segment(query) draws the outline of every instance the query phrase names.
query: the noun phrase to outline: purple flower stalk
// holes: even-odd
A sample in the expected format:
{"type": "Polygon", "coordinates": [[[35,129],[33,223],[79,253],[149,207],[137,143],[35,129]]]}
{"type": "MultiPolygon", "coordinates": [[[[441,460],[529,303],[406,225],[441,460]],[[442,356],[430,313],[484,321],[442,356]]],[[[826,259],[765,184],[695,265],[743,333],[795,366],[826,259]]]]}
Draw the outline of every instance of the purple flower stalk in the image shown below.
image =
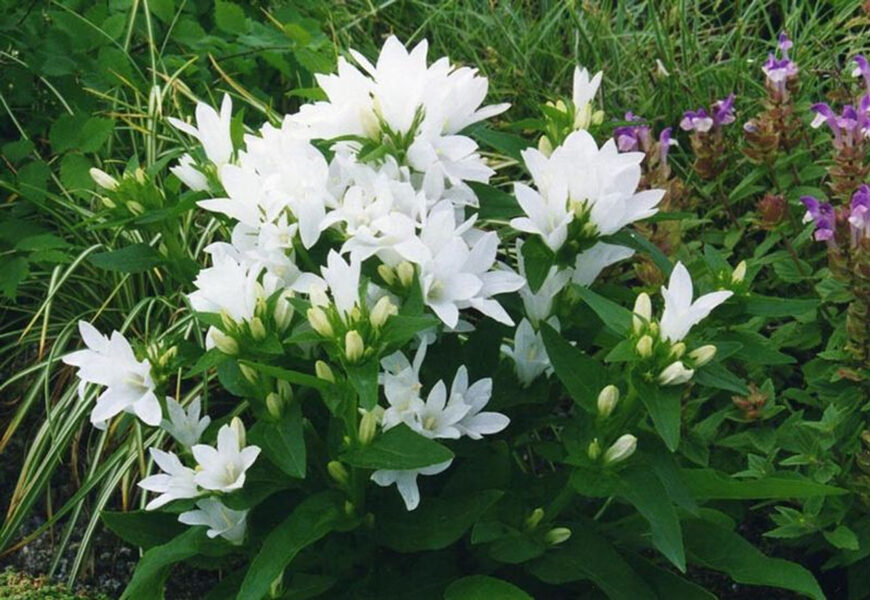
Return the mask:
{"type": "Polygon", "coordinates": [[[804,218],[804,222],[814,221],[816,228],[814,235],[815,241],[825,241],[830,245],[836,245],[834,240],[836,224],[836,214],[831,204],[826,202],[821,204],[814,196],[802,196],[800,200],[808,210],[804,218]]]}
{"type": "Polygon", "coordinates": [[[870,187],[866,184],[862,184],[852,197],[850,207],[848,220],[851,227],[851,237],[853,245],[859,240],[865,238],[870,237],[870,187]]]}
{"type": "Polygon", "coordinates": [[[853,105],[845,105],[840,115],[836,114],[827,103],[815,103],[811,108],[815,115],[810,127],[817,128],[824,124],[828,126],[834,136],[833,144],[837,148],[852,147],[860,143],[870,132],[870,95],[863,97],[858,111],[853,105]]]}
{"type": "MultiPolygon", "coordinates": [[[[649,126],[644,124],[637,125],[626,125],[614,128],[614,137],[616,141],[618,149],[623,152],[634,151],[646,151],[651,147],[652,143],[651,131],[649,126]]],[[[643,123],[642,118],[630,112],[625,113],[625,121],[643,123]]]]}
{"type": "Polygon", "coordinates": [[[677,145],[677,141],[671,137],[672,129],[673,128],[669,127],[661,131],[659,138],[659,143],[660,163],[663,168],[667,168],[667,160],[669,152],[671,146],[677,145]]]}
{"type": "Polygon", "coordinates": [[[735,117],[734,110],[735,94],[731,93],[728,97],[723,100],[717,100],[713,106],[713,119],[715,127],[719,127],[735,122],[735,117]]]}
{"type": "Polygon", "coordinates": [[[853,77],[863,77],[868,95],[870,95],[870,64],[865,56],[861,55],[857,55],[853,60],[857,65],[856,67],[852,72],[853,77]]]}
{"type": "Polygon", "coordinates": [[[696,111],[685,111],[680,124],[681,129],[688,131],[696,131],[700,133],[705,133],[711,130],[714,125],[714,119],[710,117],[705,109],[700,108],[696,111]]]}
{"type": "Polygon", "coordinates": [[[778,45],[782,58],[778,59],[774,53],[770,53],[767,60],[762,67],[762,69],[766,76],[769,85],[783,97],[787,96],[787,92],[786,85],[788,80],[796,76],[799,70],[797,64],[788,57],[788,50],[794,46],[792,42],[783,31],[779,36],[778,45]]]}

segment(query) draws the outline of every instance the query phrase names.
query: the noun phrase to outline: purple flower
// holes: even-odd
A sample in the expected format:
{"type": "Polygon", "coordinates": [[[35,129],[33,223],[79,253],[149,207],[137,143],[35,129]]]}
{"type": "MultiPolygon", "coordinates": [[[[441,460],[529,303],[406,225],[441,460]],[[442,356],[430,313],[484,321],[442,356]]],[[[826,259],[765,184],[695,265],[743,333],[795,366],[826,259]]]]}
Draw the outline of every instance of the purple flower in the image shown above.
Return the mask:
{"type": "MultiPolygon", "coordinates": [[[[626,125],[614,128],[614,137],[616,141],[618,149],[623,152],[634,151],[640,150],[644,151],[648,150],[652,142],[650,126],[643,124],[638,125],[626,125]]],[[[644,119],[628,111],[625,115],[625,120],[631,122],[642,123],[644,119]]]]}
{"type": "Polygon", "coordinates": [[[793,43],[788,37],[784,31],[779,34],[778,42],[778,46],[784,58],[788,59],[788,50],[793,47],[793,43]]]}
{"type": "Polygon", "coordinates": [[[864,55],[857,55],[853,60],[857,65],[851,74],[855,77],[863,77],[869,95],[870,93],[870,64],[864,55]]]}
{"type": "Polygon", "coordinates": [[[700,108],[696,111],[685,111],[680,124],[681,129],[688,131],[696,131],[700,133],[705,133],[711,130],[714,125],[714,119],[710,117],[705,109],[700,108]]]}
{"type": "Polygon", "coordinates": [[[870,114],[868,110],[870,106],[870,97],[865,96],[862,100],[858,111],[851,105],[845,105],[838,116],[827,103],[815,103],[811,108],[815,115],[810,127],[817,128],[826,123],[834,136],[833,144],[836,148],[851,147],[860,143],[870,131],[870,114]]]}
{"type": "Polygon", "coordinates": [[[671,137],[672,128],[668,127],[661,131],[659,138],[659,143],[660,163],[664,169],[667,167],[667,159],[670,147],[677,144],[677,141],[671,137]]]}
{"type": "Polygon", "coordinates": [[[735,121],[734,109],[735,94],[731,93],[728,97],[723,100],[716,101],[713,106],[713,116],[714,124],[718,127],[732,123],[735,121]]]}
{"type": "Polygon", "coordinates": [[[853,195],[851,201],[848,221],[851,226],[853,243],[858,239],[870,236],[870,186],[863,183],[853,195]]]}
{"type": "Polygon", "coordinates": [[[778,59],[774,53],[770,53],[767,60],[762,67],[767,79],[768,86],[779,95],[783,97],[787,97],[788,93],[786,86],[788,80],[797,76],[799,70],[797,64],[789,58],[788,51],[792,48],[793,44],[784,31],[779,36],[777,46],[782,57],[778,59]]]}
{"type": "Polygon", "coordinates": [[[820,203],[814,196],[802,196],[800,200],[808,210],[804,218],[804,222],[814,221],[816,228],[814,235],[815,241],[826,241],[833,244],[836,224],[836,213],[830,203],[820,203]]]}

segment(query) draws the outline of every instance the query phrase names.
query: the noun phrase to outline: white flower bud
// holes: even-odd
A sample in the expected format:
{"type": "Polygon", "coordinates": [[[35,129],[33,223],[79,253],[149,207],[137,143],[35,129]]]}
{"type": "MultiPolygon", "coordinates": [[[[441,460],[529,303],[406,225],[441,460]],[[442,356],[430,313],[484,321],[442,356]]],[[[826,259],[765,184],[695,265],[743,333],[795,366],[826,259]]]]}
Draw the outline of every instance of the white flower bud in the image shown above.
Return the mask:
{"type": "Polygon", "coordinates": [[[545,542],[550,545],[558,545],[568,540],[571,535],[571,530],[565,527],[557,527],[552,529],[545,534],[545,542]]]}
{"type": "Polygon", "coordinates": [[[126,206],[129,212],[134,215],[137,216],[144,214],[145,210],[143,206],[138,202],[134,200],[126,201],[126,206]]]}
{"type": "Polygon", "coordinates": [[[364,342],[360,334],[355,330],[349,330],[345,337],[345,356],[349,362],[354,363],[358,361],[362,358],[364,350],[364,342]]]}
{"type": "Polygon", "coordinates": [[[246,430],[243,422],[237,415],[231,419],[230,426],[235,433],[239,443],[239,447],[242,448],[246,446],[246,430]]]}
{"type": "Polygon", "coordinates": [[[604,464],[609,465],[619,463],[629,458],[635,452],[637,445],[637,438],[631,434],[624,434],[613,443],[604,453],[604,464]]]}
{"type": "Polygon", "coordinates": [[[257,382],[258,376],[258,372],[251,367],[244,364],[239,364],[239,368],[243,375],[247,381],[253,384],[257,382]]]}
{"type": "Polygon", "coordinates": [[[745,260],[741,260],[735,268],[732,273],[731,278],[732,283],[737,284],[742,283],[745,278],[747,270],[747,264],[745,260]]]}
{"type": "Polygon", "coordinates": [[[327,469],[329,474],[335,482],[336,481],[339,485],[346,486],[349,482],[349,473],[342,463],[338,461],[330,461],[327,465],[327,469]]]}
{"type": "Polygon", "coordinates": [[[553,151],[553,146],[547,135],[543,135],[539,138],[538,145],[538,151],[542,153],[545,156],[549,157],[553,151]]]}
{"type": "Polygon", "coordinates": [[[321,360],[318,360],[315,364],[315,370],[316,376],[320,379],[333,383],[335,383],[335,378],[333,373],[331,369],[328,364],[321,360]]]}
{"type": "Polygon", "coordinates": [[[292,401],[293,397],[293,391],[291,385],[288,381],[282,380],[278,380],[276,383],[276,390],[278,394],[282,401],[287,402],[292,401]]]}
{"type": "Polygon", "coordinates": [[[400,282],[403,287],[407,288],[412,285],[415,273],[415,269],[413,264],[407,261],[403,261],[398,266],[396,270],[400,282]]]}
{"type": "Polygon", "coordinates": [[[307,318],[313,329],[322,336],[325,337],[330,338],[334,336],[334,331],[325,312],[319,307],[314,307],[307,310],[307,318]]]}
{"type": "Polygon", "coordinates": [[[89,173],[94,182],[101,188],[112,191],[118,187],[118,181],[113,177],[104,171],[98,168],[90,168],[89,173]]]}
{"type": "Polygon", "coordinates": [[[603,388],[599,394],[597,400],[597,406],[598,414],[603,417],[607,417],[612,413],[618,402],[620,397],[620,393],[617,386],[611,384],[603,388]]]}
{"type": "Polygon", "coordinates": [[[700,367],[705,365],[711,361],[715,357],[717,350],[716,346],[712,345],[704,345],[690,352],[689,357],[693,362],[695,367],[700,367]]]}
{"type": "Polygon", "coordinates": [[[362,445],[368,445],[374,438],[377,432],[378,420],[378,414],[374,411],[366,411],[363,415],[360,421],[358,432],[358,436],[359,440],[362,445]]]}
{"type": "Polygon", "coordinates": [[[233,356],[238,354],[239,348],[236,340],[217,329],[212,329],[210,333],[216,347],[225,354],[233,356]]]}
{"type": "Polygon", "coordinates": [[[534,509],[525,521],[526,529],[530,531],[535,529],[541,521],[545,515],[545,511],[540,507],[534,509]]]}
{"type": "Polygon", "coordinates": [[[258,341],[262,341],[266,337],[267,333],[264,325],[262,321],[259,317],[253,317],[249,322],[249,327],[253,338],[258,341]]]}
{"type": "Polygon", "coordinates": [[[674,358],[679,359],[685,354],[686,348],[686,344],[682,342],[678,342],[673,344],[671,348],[671,356],[674,358]]]}
{"type": "Polygon", "coordinates": [[[688,382],[692,377],[694,373],[694,370],[686,368],[684,364],[680,361],[675,361],[667,367],[659,374],[658,381],[661,385],[679,385],[688,382]]]}
{"type": "Polygon", "coordinates": [[[294,309],[291,303],[287,300],[285,295],[283,293],[277,300],[273,314],[274,320],[279,331],[281,332],[285,331],[290,324],[294,314],[294,309]]]}
{"type": "Polygon", "coordinates": [[[388,296],[383,296],[376,304],[370,315],[370,321],[373,327],[377,329],[381,328],[386,322],[389,317],[398,314],[398,308],[392,302],[388,296]]]}
{"type": "Polygon", "coordinates": [[[326,293],[325,289],[320,286],[314,285],[311,289],[309,295],[309,300],[312,305],[316,307],[328,306],[330,303],[329,298],[326,293]]]}
{"type": "Polygon", "coordinates": [[[649,335],[643,335],[638,341],[635,348],[638,355],[643,358],[647,358],[651,356],[653,352],[653,338],[649,335]]]}
{"type": "Polygon", "coordinates": [[[597,438],[594,438],[589,444],[587,448],[587,457],[594,461],[598,459],[601,454],[601,447],[599,442],[597,438]]]}
{"type": "Polygon", "coordinates": [[[280,419],[283,413],[284,403],[280,396],[275,392],[270,392],[266,398],[266,406],[269,414],[276,419],[280,419]]]}
{"type": "Polygon", "coordinates": [[[387,264],[382,264],[378,266],[377,271],[380,276],[385,283],[389,286],[395,285],[397,275],[395,270],[387,264]]]}
{"type": "Polygon", "coordinates": [[[232,331],[236,328],[236,324],[234,320],[230,316],[226,310],[221,310],[219,314],[220,314],[221,321],[224,331],[232,331]]]}
{"type": "Polygon", "coordinates": [[[652,309],[650,297],[647,293],[643,292],[637,298],[634,305],[632,322],[634,332],[638,334],[642,332],[645,327],[649,324],[652,316],[652,309]]]}

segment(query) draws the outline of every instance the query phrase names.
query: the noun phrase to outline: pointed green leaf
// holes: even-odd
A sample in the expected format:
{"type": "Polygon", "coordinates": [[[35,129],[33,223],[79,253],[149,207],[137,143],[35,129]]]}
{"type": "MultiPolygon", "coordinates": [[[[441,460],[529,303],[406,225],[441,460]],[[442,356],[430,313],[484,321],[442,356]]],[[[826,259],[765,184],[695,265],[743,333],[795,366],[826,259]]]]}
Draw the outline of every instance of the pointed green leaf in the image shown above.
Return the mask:
{"type": "Polygon", "coordinates": [[[547,352],[556,374],[576,403],[592,415],[597,412],[597,396],[606,383],[603,366],[579,349],[570,344],[548,324],[542,322],[541,331],[547,352]]]}
{"type": "Polygon", "coordinates": [[[505,581],[484,575],[472,575],[455,581],[448,586],[444,594],[444,600],[532,600],[532,597],[516,586],[505,581]]]}
{"type": "Polygon", "coordinates": [[[421,436],[403,424],[392,428],[376,438],[370,445],[353,447],[341,455],[342,460],[353,466],[361,468],[399,470],[416,469],[445,462],[453,458],[453,454],[449,449],[435,441],[421,436]]]}
{"type": "Polygon", "coordinates": [[[285,411],[281,419],[275,423],[260,421],[251,429],[249,437],[252,443],[261,447],[265,456],[286,474],[295,478],[304,479],[306,472],[306,449],[303,431],[303,419],[299,402],[293,402],[285,411]]]}

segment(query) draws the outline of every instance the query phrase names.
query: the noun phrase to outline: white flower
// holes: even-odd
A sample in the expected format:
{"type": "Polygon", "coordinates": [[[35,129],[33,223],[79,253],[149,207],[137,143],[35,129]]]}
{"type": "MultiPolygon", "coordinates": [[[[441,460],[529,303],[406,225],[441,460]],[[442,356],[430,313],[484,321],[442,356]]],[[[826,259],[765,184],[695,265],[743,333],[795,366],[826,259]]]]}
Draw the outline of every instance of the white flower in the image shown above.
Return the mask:
{"type": "Polygon", "coordinates": [[[592,102],[598,91],[601,81],[603,75],[601,71],[597,72],[591,79],[587,69],[576,66],[574,70],[573,77],[572,102],[575,110],[574,129],[587,129],[592,122],[593,118],[592,102]]]}
{"type": "Polygon", "coordinates": [[[371,480],[381,487],[387,487],[395,483],[408,511],[412,511],[419,505],[420,495],[416,480],[419,475],[431,476],[445,471],[452,463],[452,459],[445,462],[413,470],[378,470],[371,474],[371,480]]]}
{"type": "Polygon", "coordinates": [[[660,323],[662,337],[673,343],[684,339],[692,327],[709,315],[712,310],[724,302],[733,295],[733,291],[719,291],[706,294],[693,301],[693,285],[690,274],[682,263],[678,262],[673,268],[669,281],[668,287],[662,286],[661,290],[665,303],[664,309],[660,323]]]}
{"type": "MultiPolygon", "coordinates": [[[[502,351],[514,360],[517,378],[527,387],[544,372],[551,373],[552,367],[540,332],[536,332],[529,320],[524,318],[517,327],[515,334],[513,348],[506,345],[502,346],[502,351]]],[[[548,322],[558,329],[558,320],[554,317],[548,322]]]]}
{"type": "Polygon", "coordinates": [[[488,404],[492,394],[492,378],[485,378],[477,381],[469,387],[468,369],[463,365],[458,369],[451,386],[450,395],[448,406],[454,404],[467,406],[468,410],[455,426],[461,434],[476,440],[481,439],[483,435],[488,435],[500,432],[508,426],[510,422],[509,418],[501,413],[493,412],[483,412],[483,408],[488,404]]]}
{"type": "Polygon", "coordinates": [[[166,402],[169,419],[162,420],[161,427],[185,447],[190,447],[198,442],[202,434],[211,422],[210,416],[206,415],[200,418],[201,410],[201,401],[200,396],[196,396],[189,404],[186,413],[182,406],[173,398],[167,397],[166,402]]]}
{"type": "Polygon", "coordinates": [[[400,351],[381,359],[381,365],[384,371],[379,377],[389,406],[384,412],[381,420],[383,429],[387,430],[401,423],[413,423],[424,406],[424,401],[419,397],[422,386],[419,380],[419,372],[426,354],[427,344],[421,343],[416,352],[412,365],[400,351]]]}
{"type": "Polygon", "coordinates": [[[230,132],[230,128],[232,116],[232,103],[229,95],[224,94],[219,115],[212,107],[198,101],[195,111],[197,128],[178,119],[169,117],[170,124],[200,141],[209,160],[218,166],[228,163],[232,157],[233,147],[230,132]]]}
{"type": "Polygon", "coordinates": [[[209,527],[206,533],[209,538],[221,536],[233,544],[238,545],[242,543],[245,535],[248,510],[234,510],[227,507],[216,498],[210,497],[197,501],[198,509],[181,513],[178,518],[179,522],[188,525],[209,527]]]}
{"type": "Polygon", "coordinates": [[[217,448],[201,444],[194,445],[191,450],[198,464],[195,480],[197,484],[203,488],[216,491],[229,492],[242,488],[245,481],[245,472],[253,464],[260,452],[260,448],[252,445],[241,449],[242,442],[239,438],[238,431],[228,423],[220,428],[217,438],[217,448]]]}
{"type": "Polygon", "coordinates": [[[572,279],[574,283],[586,287],[590,286],[601,272],[605,268],[634,255],[634,250],[623,246],[598,242],[590,248],[578,254],[572,279]]]}
{"type": "Polygon", "coordinates": [[[588,131],[574,131],[549,157],[534,149],[523,150],[522,155],[536,185],[537,191],[523,184],[515,183],[515,195],[526,216],[513,219],[510,224],[517,230],[540,235],[553,252],[561,248],[567,238],[569,224],[577,218],[585,225],[582,233],[586,238],[613,234],[629,223],[654,215],[665,190],[648,190],[636,192],[641,176],[640,162],[645,158],[642,152],[619,153],[614,141],[610,139],[600,149],[588,131]]]}
{"type": "Polygon", "coordinates": [[[227,252],[225,246],[210,247],[213,265],[200,271],[194,281],[197,290],[187,296],[194,311],[210,313],[225,313],[237,323],[253,318],[258,299],[267,300],[278,288],[278,278],[267,273],[263,278],[263,282],[258,281],[262,268],[257,266],[251,267],[238,261],[238,253],[227,252]]]}
{"type": "Polygon", "coordinates": [[[406,423],[415,431],[426,438],[436,438],[457,439],[461,437],[461,432],[457,425],[460,420],[468,413],[470,407],[462,403],[455,403],[447,406],[447,391],[444,382],[439,380],[429,393],[425,402],[415,414],[413,420],[406,420],[406,423]]]}
{"type": "Polygon", "coordinates": [[[74,352],[64,357],[62,362],[78,368],[77,376],[80,380],[79,394],[83,395],[85,383],[92,383],[107,387],[98,398],[90,417],[93,425],[98,428],[105,428],[108,421],[122,411],[134,414],[147,425],[156,426],[160,423],[162,413],[151,374],[151,364],[146,360],[138,361],[129,343],[123,335],[114,330],[110,340],[87,322],[78,321],[79,332],[88,349],[74,352]]]}
{"type": "Polygon", "coordinates": [[[693,376],[695,370],[686,368],[684,364],[680,361],[674,361],[659,374],[658,381],[661,385],[680,385],[688,382],[693,376]]]}
{"type": "Polygon", "coordinates": [[[185,153],[179,160],[178,164],[170,169],[171,172],[190,188],[195,191],[207,191],[209,187],[207,178],[196,166],[193,159],[190,154],[185,153]]]}
{"type": "Polygon", "coordinates": [[[361,263],[352,256],[349,262],[345,261],[336,251],[330,250],[327,259],[327,266],[321,267],[321,271],[325,285],[313,285],[309,290],[312,305],[321,306],[326,298],[325,291],[329,289],[333,301],[341,319],[346,322],[354,308],[360,305],[360,285],[361,263]]]}
{"type": "Polygon", "coordinates": [[[184,466],[175,454],[154,448],[148,448],[152,458],[164,473],[157,474],[147,477],[138,483],[139,488],[160,494],[146,505],[146,510],[154,510],[174,500],[194,498],[201,494],[195,482],[195,471],[188,467],[184,466]]]}
{"type": "MultiPolygon", "coordinates": [[[[555,265],[550,268],[544,281],[537,292],[533,293],[527,283],[519,290],[524,306],[526,315],[532,323],[536,325],[549,317],[552,312],[553,302],[555,298],[567,284],[571,278],[571,272],[568,268],[561,270],[555,265]]],[[[525,280],[526,276],[524,257],[522,253],[523,242],[518,239],[516,243],[516,252],[520,274],[525,280]]]]}

